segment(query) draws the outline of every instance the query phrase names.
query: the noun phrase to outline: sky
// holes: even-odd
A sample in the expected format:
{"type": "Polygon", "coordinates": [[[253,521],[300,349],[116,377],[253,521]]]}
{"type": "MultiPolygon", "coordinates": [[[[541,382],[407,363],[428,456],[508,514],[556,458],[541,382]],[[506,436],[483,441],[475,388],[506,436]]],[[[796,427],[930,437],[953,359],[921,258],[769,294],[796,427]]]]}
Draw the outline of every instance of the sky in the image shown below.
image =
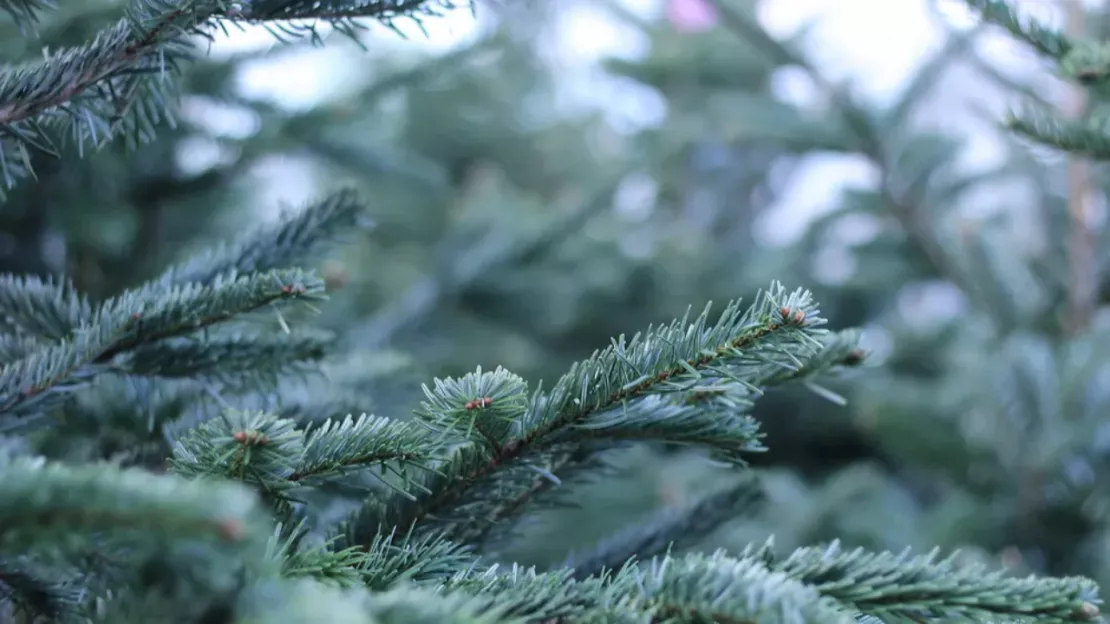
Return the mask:
{"type": "MultiPolygon", "coordinates": [[[[940,46],[943,31],[924,0],[763,0],[759,17],[771,34],[785,36],[812,22],[808,54],[829,79],[849,82],[855,95],[878,102],[895,97],[915,67],[940,46]]],[[[606,78],[596,64],[597,58],[613,55],[635,57],[645,51],[646,43],[637,31],[614,20],[601,7],[588,1],[576,3],[561,15],[546,49],[550,61],[559,66],[565,106],[602,108],[615,125],[631,130],[659,119],[663,109],[650,93],[633,91],[606,78]]],[[[270,99],[293,108],[311,107],[339,83],[321,61],[330,55],[349,65],[351,50],[335,46],[252,64],[242,75],[242,88],[247,94],[270,99]]],[[[779,212],[771,211],[770,220],[797,223],[795,228],[764,232],[772,242],[786,243],[802,232],[806,220],[830,207],[844,185],[866,183],[876,175],[871,166],[857,158],[820,154],[805,160],[800,184],[782,198],[779,212]],[[796,218],[782,219],[784,209],[796,218]]],[[[378,45],[446,50],[477,37],[480,27],[469,10],[425,21],[427,36],[411,28],[411,37],[403,40],[384,28],[372,40],[378,45]]],[[[981,119],[973,122],[958,116],[945,122],[967,134],[970,146],[965,155],[970,164],[986,165],[1002,151],[981,119]]],[[[1003,34],[990,36],[980,49],[991,62],[1015,72],[1030,71],[1032,56],[1003,34]]],[[[312,195],[311,175],[306,171],[291,171],[288,162],[274,163],[273,175],[284,180],[268,194],[294,204],[312,195]]],[[[260,29],[237,34],[215,46],[214,54],[275,45],[273,37],[260,29]]],[[[1052,24],[1060,24],[1056,0],[1014,0],[1022,11],[1052,24]]],[[[962,0],[935,0],[944,21],[965,28],[974,21],[962,0]]],[[[804,100],[810,93],[807,81],[799,75],[784,72],[776,78],[776,87],[783,96],[804,100]]],[[[620,0],[631,10],[645,16],[661,11],[664,0],[620,0]]],[[[1001,116],[1013,103],[996,97],[978,104],[1001,116]]],[[[261,203],[271,203],[272,197],[262,197],[261,203]]],[[[965,104],[952,102],[953,109],[965,104]]]]}

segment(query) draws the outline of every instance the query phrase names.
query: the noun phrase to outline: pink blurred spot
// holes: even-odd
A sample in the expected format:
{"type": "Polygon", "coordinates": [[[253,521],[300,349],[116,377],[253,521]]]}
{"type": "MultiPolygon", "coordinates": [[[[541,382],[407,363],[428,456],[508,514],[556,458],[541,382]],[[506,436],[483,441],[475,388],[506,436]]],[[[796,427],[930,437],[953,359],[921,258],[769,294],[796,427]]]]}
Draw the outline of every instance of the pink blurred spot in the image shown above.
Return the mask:
{"type": "Polygon", "coordinates": [[[717,18],[716,9],[705,0],[668,0],[667,11],[667,18],[672,27],[681,32],[699,32],[710,29],[716,24],[717,18]]]}

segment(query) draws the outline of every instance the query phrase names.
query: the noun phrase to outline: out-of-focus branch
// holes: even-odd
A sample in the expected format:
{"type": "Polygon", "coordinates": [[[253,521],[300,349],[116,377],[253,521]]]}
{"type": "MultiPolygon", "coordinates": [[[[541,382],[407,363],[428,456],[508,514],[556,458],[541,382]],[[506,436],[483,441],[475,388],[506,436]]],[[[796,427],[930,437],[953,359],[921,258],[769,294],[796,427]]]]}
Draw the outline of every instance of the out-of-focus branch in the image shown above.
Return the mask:
{"type": "MultiPolygon", "coordinates": [[[[1096,308],[1098,279],[1095,252],[1095,235],[1092,225],[1092,207],[1093,193],[1090,162],[1083,155],[1069,155],[1068,172],[1068,208],[1071,229],[1068,250],[1069,269],[1068,290],[1068,317],[1065,329],[1068,334],[1080,333],[1088,326],[1096,308]]],[[[1080,0],[1064,0],[1067,19],[1067,34],[1076,41],[1083,36],[1086,13],[1080,0]]],[[[1086,89],[1076,84],[1066,95],[1065,110],[1067,115],[1080,120],[1086,115],[1089,104],[1086,89]]]]}
{"type": "MultiPolygon", "coordinates": [[[[891,209],[892,216],[896,218],[910,239],[939,274],[951,280],[969,294],[975,291],[971,281],[946,252],[936,233],[910,199],[902,197],[891,185],[889,157],[875,124],[863,110],[853,102],[846,92],[827,78],[801,55],[795,53],[777,41],[748,19],[738,14],[721,0],[706,0],[718,10],[722,26],[757,47],[775,61],[803,69],[817,87],[828,99],[858,141],[860,152],[874,164],[881,176],[879,191],[891,209]]],[[[951,59],[952,55],[943,52],[927,71],[935,77],[941,64],[951,59]]],[[[954,40],[948,51],[967,44],[965,40],[954,40]]],[[[919,96],[924,89],[911,85],[911,97],[919,96]]],[[[895,106],[902,116],[908,114],[908,106],[895,106]]]]}

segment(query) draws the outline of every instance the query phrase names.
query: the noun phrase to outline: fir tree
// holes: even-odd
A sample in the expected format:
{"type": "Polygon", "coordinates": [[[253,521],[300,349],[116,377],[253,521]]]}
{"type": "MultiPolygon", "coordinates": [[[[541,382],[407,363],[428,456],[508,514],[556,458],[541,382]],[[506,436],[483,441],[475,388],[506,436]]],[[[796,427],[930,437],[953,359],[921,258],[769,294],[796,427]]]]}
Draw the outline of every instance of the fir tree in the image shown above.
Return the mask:
{"type": "MultiPolygon", "coordinates": [[[[746,479],[684,509],[625,530],[554,570],[495,563],[483,555],[512,536],[524,511],[560,503],[577,483],[604,477],[609,452],[630,444],[658,442],[697,447],[739,474],[764,442],[751,408],[767,389],[808,383],[862,361],[855,330],[830,331],[810,292],[772,284],[747,304],[737,301],[617,338],[544,388],[502,368],[442,379],[428,386],[412,420],[338,413],[320,422],[303,416],[329,409],[313,396],[297,405],[278,402],[291,379],[319,370],[335,339],[311,328],[299,308],[323,303],[325,282],[301,267],[360,223],[363,205],[353,191],[339,191],[267,227],[177,264],[146,281],[100,300],[91,298],[65,279],[7,276],[0,291],[3,367],[0,371],[0,422],[6,435],[0,461],[0,579],[5,617],[19,621],[198,622],[752,622],[1097,621],[1097,587],[1085,578],[1015,578],[947,558],[844,549],[835,543],[777,555],[769,542],[734,552],[676,554],[670,548],[709,530],[759,496],[757,485],[746,479]],[[343,497],[358,501],[338,522],[329,517],[343,497]],[[262,409],[233,408],[261,398],[269,403],[262,409]]],[[[34,153],[79,158],[71,149],[154,137],[169,107],[174,68],[194,59],[187,43],[228,21],[258,21],[313,38],[313,28],[289,26],[289,19],[317,19],[350,33],[360,19],[421,18],[452,7],[428,1],[333,2],[164,2],[141,5],[79,47],[57,51],[36,62],[0,68],[0,151],[9,188],[33,184],[34,153]]],[[[49,4],[16,0],[0,6],[29,35],[49,4]]],[[[550,238],[541,236],[494,256],[529,254],[550,238]]]]}

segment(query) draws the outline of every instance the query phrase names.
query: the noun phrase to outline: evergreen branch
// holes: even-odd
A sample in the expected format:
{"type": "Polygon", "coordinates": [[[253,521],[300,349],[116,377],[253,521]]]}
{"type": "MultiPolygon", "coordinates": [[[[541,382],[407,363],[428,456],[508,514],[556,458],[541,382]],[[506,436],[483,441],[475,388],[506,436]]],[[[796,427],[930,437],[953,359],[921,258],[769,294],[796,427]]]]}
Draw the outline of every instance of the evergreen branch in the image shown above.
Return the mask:
{"type": "Polygon", "coordinates": [[[707,446],[715,456],[728,462],[743,463],[742,453],[760,449],[755,422],[743,412],[768,380],[784,379],[783,371],[801,371],[809,359],[822,352],[819,326],[823,323],[806,290],[788,294],[777,284],[761,294],[745,313],[736,302],[727,306],[716,325],[709,326],[708,308],[691,323],[684,318],[626,340],[622,337],[608,349],[574,365],[549,393],[536,392],[524,406],[524,386],[502,370],[439,382],[418,416],[433,429],[462,431],[473,445],[457,450],[414,497],[399,496],[383,507],[375,502],[352,517],[351,526],[374,527],[386,517],[403,527],[425,519],[448,530],[448,535],[463,542],[497,515],[505,501],[515,500],[514,492],[535,489],[534,480],[542,476],[558,485],[560,479],[543,468],[548,459],[588,444],[595,452],[628,440],[674,441],[707,446]],[[504,393],[496,398],[479,393],[496,391],[504,393]]]}
{"type": "Polygon", "coordinates": [[[648,565],[626,572],[635,582],[623,581],[634,596],[651,609],[657,621],[680,617],[692,617],[700,621],[729,622],[795,621],[828,624],[855,624],[855,618],[833,601],[820,595],[815,589],[780,572],[769,569],[756,559],[735,559],[719,551],[711,555],[693,554],[680,558],[657,558],[648,565]]]}
{"type": "Polygon", "coordinates": [[[1039,622],[1079,622],[1098,621],[1099,611],[1096,585],[1082,578],[1014,578],[978,566],[958,567],[952,557],[938,561],[936,551],[924,556],[910,557],[908,553],[869,553],[859,549],[847,553],[835,543],[826,548],[802,548],[772,568],[813,587],[822,594],[882,620],[894,619],[913,621],[956,620],[984,618],[1033,618],[1039,622]]]}
{"type": "Polygon", "coordinates": [[[921,208],[919,198],[909,197],[892,183],[895,170],[889,149],[882,139],[882,130],[867,111],[853,101],[849,94],[829,81],[821,71],[796,51],[774,39],[753,20],[746,17],[721,0],[706,0],[716,8],[721,17],[722,24],[759,49],[778,64],[801,67],[822,93],[828,97],[835,111],[855,136],[860,146],[860,150],[882,173],[879,191],[884,201],[889,205],[890,211],[914,244],[938,273],[954,282],[970,295],[977,293],[977,286],[954,260],[928,221],[927,212],[921,208]]]}
{"type": "Polygon", "coordinates": [[[176,473],[190,477],[207,476],[240,480],[256,487],[275,503],[287,500],[290,489],[322,485],[353,470],[394,465],[403,471],[410,465],[419,466],[431,458],[438,445],[433,438],[410,424],[367,415],[354,419],[349,416],[340,421],[328,420],[315,429],[298,430],[295,421],[277,418],[266,412],[227,410],[223,414],[188,431],[175,443],[170,466],[176,473]]]}
{"type": "Polygon", "coordinates": [[[0,0],[0,12],[8,14],[22,31],[26,32],[27,28],[39,22],[39,14],[56,8],[55,0],[0,0]]]}
{"type": "Polygon", "coordinates": [[[644,564],[629,564],[615,574],[574,581],[568,569],[544,573],[515,566],[505,572],[494,566],[475,575],[461,575],[445,584],[444,589],[449,595],[455,592],[494,597],[508,614],[535,622],[563,623],[588,622],[672,622],[683,621],[740,623],[753,622],[785,622],[835,624],[855,624],[855,619],[832,600],[822,596],[813,588],[782,573],[768,569],[762,562],[754,558],[734,559],[720,551],[709,556],[699,554],[682,557],[661,557],[644,564]]]}
{"type": "Polygon", "coordinates": [[[446,595],[418,587],[399,587],[386,592],[373,595],[369,610],[375,624],[525,624],[526,620],[505,615],[505,609],[492,600],[457,594],[446,595]]]}
{"type": "Polygon", "coordinates": [[[359,0],[247,0],[234,13],[232,17],[254,21],[298,20],[315,19],[330,21],[359,18],[372,18],[386,23],[399,18],[418,18],[422,16],[439,16],[443,9],[453,9],[465,4],[470,4],[469,0],[359,0]]]}
{"type": "Polygon", "coordinates": [[[55,622],[66,616],[76,615],[76,608],[80,602],[81,588],[67,580],[58,580],[56,571],[50,572],[31,565],[22,558],[0,558],[0,605],[7,603],[13,606],[16,614],[32,621],[43,617],[55,622]]]}
{"type": "Polygon", "coordinates": [[[32,276],[2,275],[0,279],[0,333],[24,334],[48,340],[60,340],[68,336],[73,330],[91,317],[92,308],[87,298],[78,293],[70,281],[56,282],[52,277],[45,280],[32,276]]]}
{"type": "Polygon", "coordinates": [[[514,564],[506,570],[497,564],[474,573],[461,573],[443,584],[442,589],[448,596],[463,594],[479,599],[485,598],[500,608],[506,616],[530,622],[543,622],[547,623],[605,621],[589,619],[605,606],[618,607],[627,605],[604,579],[594,577],[577,582],[571,578],[569,570],[561,570],[544,573],[514,564]]]}
{"type": "Polygon", "coordinates": [[[762,506],[764,494],[757,479],[745,478],[735,485],[725,488],[683,508],[662,509],[646,522],[631,526],[602,541],[581,557],[571,556],[564,565],[574,570],[574,576],[578,579],[601,574],[606,570],[618,571],[631,560],[646,560],[666,554],[671,549],[683,548],[697,543],[729,521],[753,513],[762,506]]]}
{"type": "Polygon", "coordinates": [[[26,357],[43,346],[42,342],[30,336],[7,334],[0,334],[0,367],[20,359],[26,357]]]}
{"type": "Polygon", "coordinates": [[[319,298],[324,286],[319,279],[294,270],[216,279],[211,285],[191,284],[169,288],[148,285],[107,301],[95,312],[89,324],[80,328],[68,339],[45,347],[4,367],[0,372],[0,414],[12,415],[30,410],[41,410],[61,399],[64,392],[74,390],[87,379],[110,369],[113,359],[143,345],[195,332],[242,314],[283,301],[319,298]]]}
{"type": "Polygon", "coordinates": [[[178,539],[183,537],[213,540],[238,548],[259,546],[258,532],[264,525],[257,515],[253,497],[239,486],[202,481],[189,481],[133,469],[121,469],[105,465],[71,467],[58,464],[44,464],[41,460],[15,459],[0,466],[0,541],[17,544],[24,548],[33,543],[55,542],[80,533],[134,529],[178,539]]]}
{"type": "Polygon", "coordinates": [[[1085,155],[1098,160],[1110,159],[1110,118],[1099,115],[1080,120],[1067,119],[1056,115],[1043,108],[1027,107],[1023,114],[1012,114],[1007,123],[1007,127],[1018,134],[1037,142],[1072,154],[1085,155]]]}
{"type": "MultiPolygon", "coordinates": [[[[47,154],[60,154],[54,140],[58,134],[71,134],[82,151],[87,140],[96,149],[121,134],[147,140],[153,137],[155,125],[170,117],[166,103],[174,86],[169,75],[178,73],[181,62],[192,58],[192,36],[209,38],[219,19],[247,21],[318,19],[349,35],[355,35],[357,18],[375,18],[386,23],[401,16],[436,15],[435,6],[452,8],[448,0],[395,0],[333,2],[276,0],[254,0],[242,3],[223,0],[161,0],[132,6],[129,16],[101,32],[87,45],[55,51],[38,63],[0,68],[0,191],[13,187],[18,178],[32,175],[29,147],[47,154]]],[[[287,26],[285,34],[319,36],[313,26],[287,26]]]]}
{"type": "MultiPolygon", "coordinates": [[[[369,592],[361,588],[340,588],[306,579],[299,579],[281,582],[266,582],[253,587],[237,602],[234,621],[273,624],[314,624],[322,622],[340,622],[352,624],[526,624],[522,619],[505,617],[502,609],[486,597],[477,598],[460,593],[445,595],[432,589],[408,585],[400,586],[384,592],[369,592]]],[[[111,621],[137,621],[119,619],[111,621]]]]}
{"type": "Polygon", "coordinates": [[[468,543],[479,544],[484,550],[513,537],[514,524],[509,521],[520,516],[527,509],[545,505],[554,506],[565,504],[569,489],[563,485],[595,481],[613,472],[613,467],[606,460],[604,452],[615,450],[624,444],[617,442],[580,444],[555,452],[548,453],[543,463],[533,464],[532,470],[521,472],[521,486],[511,493],[502,492],[500,499],[491,511],[488,521],[482,524],[475,524],[459,537],[468,543]]]}
{"type": "Polygon", "coordinates": [[[325,2],[314,0],[254,0],[243,3],[229,3],[222,0],[167,0],[135,6],[129,17],[101,33],[89,45],[59,51],[39,64],[0,71],[0,129],[11,135],[20,136],[10,125],[27,121],[52,109],[64,106],[73,99],[85,95],[97,86],[125,76],[147,73],[161,74],[172,67],[170,61],[182,56],[189,47],[185,40],[192,35],[205,36],[207,27],[218,17],[254,21],[319,19],[331,21],[359,18],[389,19],[431,11],[436,0],[396,0],[325,2]]]}
{"type": "Polygon", "coordinates": [[[304,433],[296,429],[292,421],[278,419],[265,412],[225,410],[222,415],[186,432],[175,444],[169,464],[174,473],[191,478],[204,477],[217,477],[238,480],[257,487],[264,493],[280,495],[282,491],[292,486],[286,481],[304,452],[304,433]]]}
{"type": "Polygon", "coordinates": [[[587,200],[534,235],[505,237],[497,247],[484,242],[477,248],[484,253],[475,253],[476,258],[462,267],[452,266],[449,272],[427,276],[417,281],[403,295],[359,325],[352,333],[358,342],[369,347],[381,347],[402,331],[418,323],[435,311],[442,300],[451,295],[463,292],[500,267],[525,265],[543,259],[562,243],[590,223],[592,218],[610,207],[613,194],[624,180],[628,169],[622,168],[620,172],[609,177],[588,195],[587,200]]]}
{"type": "Polygon", "coordinates": [[[438,441],[411,423],[363,414],[355,420],[349,415],[341,420],[329,419],[314,429],[308,428],[304,451],[296,469],[287,477],[290,481],[311,484],[342,475],[353,468],[396,462],[406,465],[430,460],[434,449],[439,446],[438,441]]]}
{"type": "Polygon", "coordinates": [[[434,535],[418,537],[410,530],[403,535],[398,535],[396,527],[390,534],[377,536],[367,549],[352,547],[337,552],[358,553],[358,565],[356,569],[363,584],[370,589],[384,590],[399,583],[414,583],[441,582],[456,575],[473,570],[476,564],[476,557],[469,549],[434,535]]]}
{"type": "Polygon", "coordinates": [[[141,346],[130,352],[116,366],[124,374],[186,379],[207,380],[226,384],[236,382],[246,377],[253,379],[264,378],[273,383],[280,374],[304,368],[306,364],[322,360],[335,342],[334,335],[326,332],[300,330],[288,335],[257,335],[241,334],[211,338],[205,337],[173,338],[141,346]]]}
{"type": "MultiPolygon", "coordinates": [[[[502,493],[503,499],[484,526],[476,526],[467,534],[466,541],[488,545],[496,531],[506,535],[504,522],[519,515],[526,507],[545,504],[556,504],[561,497],[560,486],[569,481],[593,479],[608,468],[601,456],[601,451],[614,449],[619,441],[610,441],[576,445],[568,450],[549,453],[545,463],[534,468],[536,475],[526,487],[520,488],[511,498],[502,493]]],[[[845,399],[818,385],[812,380],[816,376],[834,371],[840,368],[860,366],[867,355],[858,348],[859,332],[849,330],[827,334],[822,349],[796,370],[785,369],[777,376],[768,379],[766,385],[782,384],[802,380],[810,390],[838,404],[845,404],[845,399]]],[[[740,425],[751,434],[749,451],[761,451],[754,419],[740,419],[740,425]]],[[[712,393],[703,389],[700,393],[695,392],[691,397],[704,406],[711,404],[712,393]]],[[[681,437],[676,437],[672,442],[681,441],[681,437]]]]}
{"type": "Polygon", "coordinates": [[[309,578],[319,582],[344,588],[358,586],[360,579],[358,570],[363,561],[364,553],[355,549],[334,551],[323,548],[311,548],[313,549],[295,550],[291,549],[279,551],[273,558],[282,562],[282,575],[289,579],[309,578]]]}
{"type": "Polygon", "coordinates": [[[1070,52],[1074,44],[1064,33],[1046,27],[1033,20],[1020,17],[1009,3],[999,0],[965,0],[967,5],[981,14],[983,19],[1005,29],[1017,38],[1024,41],[1046,56],[1053,59],[1061,59],[1070,52]]]}
{"type": "Polygon", "coordinates": [[[232,272],[246,273],[291,267],[304,262],[323,247],[347,236],[361,224],[364,210],[355,191],[345,188],[298,211],[285,213],[277,223],[261,228],[229,245],[218,246],[166,271],[160,279],[165,283],[210,282],[218,276],[232,272]]]}
{"type": "Polygon", "coordinates": [[[325,298],[323,281],[314,275],[297,269],[282,269],[245,275],[231,274],[220,276],[207,284],[186,284],[167,288],[155,282],[107,301],[95,315],[97,325],[117,324],[132,329],[125,340],[118,342],[97,357],[97,362],[107,362],[118,355],[142,345],[195,332],[277,303],[292,301],[318,301],[325,298]]]}

